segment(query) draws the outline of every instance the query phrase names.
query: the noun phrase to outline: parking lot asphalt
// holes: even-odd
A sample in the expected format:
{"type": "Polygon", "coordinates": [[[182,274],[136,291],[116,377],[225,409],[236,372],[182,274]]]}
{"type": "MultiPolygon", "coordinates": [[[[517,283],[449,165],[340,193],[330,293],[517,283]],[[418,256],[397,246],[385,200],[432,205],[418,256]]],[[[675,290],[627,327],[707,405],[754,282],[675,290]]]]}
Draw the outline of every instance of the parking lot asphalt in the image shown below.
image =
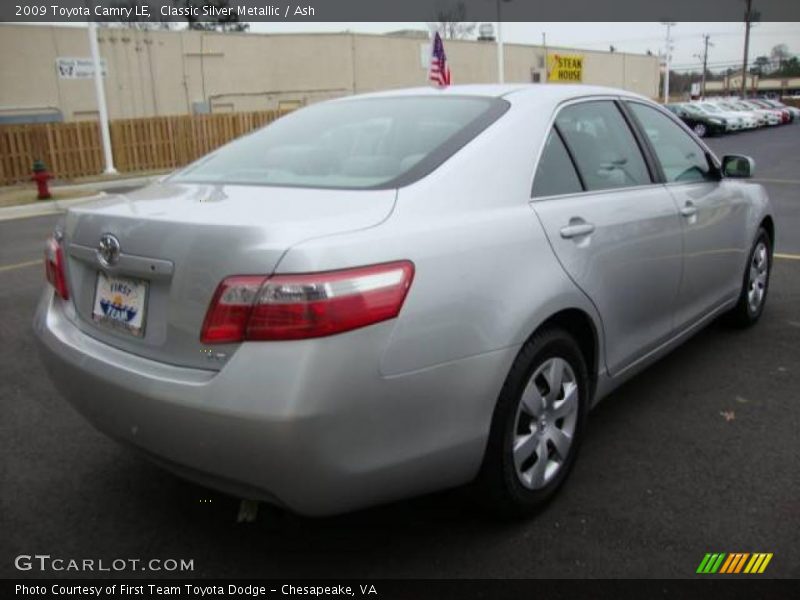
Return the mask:
{"type": "MultiPolygon", "coordinates": [[[[775,261],[769,299],[761,323],[747,331],[732,331],[716,323],[618,390],[593,411],[582,454],[571,477],[556,499],[537,517],[521,522],[497,522],[473,508],[467,490],[451,491],[329,519],[305,519],[262,508],[256,523],[236,523],[237,500],[176,478],[93,430],[52,388],[35,353],[30,321],[42,284],[41,243],[56,218],[46,217],[0,222],[0,454],[0,577],[43,576],[37,572],[18,572],[12,562],[17,555],[38,553],[67,558],[193,558],[195,571],[181,575],[205,577],[511,578],[596,577],[692,577],[706,552],[774,552],[765,577],[800,577],[800,442],[800,261],[788,257],[800,251],[800,125],[709,140],[716,152],[751,154],[777,208],[778,252],[788,256],[775,261]]],[[[121,572],[123,576],[159,577],[161,572],[121,572]]],[[[72,577],[76,573],[44,573],[72,577]]]]}
{"type": "Polygon", "coordinates": [[[725,154],[744,154],[753,158],[756,165],[754,179],[765,187],[773,204],[778,222],[776,252],[800,254],[800,122],[788,125],[761,129],[723,136],[708,138],[705,141],[720,158],[725,154]]]}

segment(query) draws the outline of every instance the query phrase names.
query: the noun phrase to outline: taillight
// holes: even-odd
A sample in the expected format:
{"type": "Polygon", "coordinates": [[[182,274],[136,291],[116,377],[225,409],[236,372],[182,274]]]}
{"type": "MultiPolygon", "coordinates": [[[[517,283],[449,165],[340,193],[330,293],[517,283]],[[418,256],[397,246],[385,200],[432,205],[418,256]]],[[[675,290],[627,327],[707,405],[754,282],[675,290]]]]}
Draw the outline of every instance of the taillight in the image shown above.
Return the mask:
{"type": "Polygon", "coordinates": [[[237,276],[226,278],[218,287],[212,299],[202,328],[201,339],[202,343],[227,343],[248,340],[292,340],[327,336],[359,328],[396,317],[402,306],[414,274],[413,264],[407,260],[391,263],[323,273],[264,276],[237,276]]]}
{"type": "Polygon", "coordinates": [[[51,237],[46,241],[45,252],[45,271],[47,281],[54,287],[55,291],[62,299],[67,300],[69,295],[66,283],[64,258],[61,244],[57,241],[55,237],[51,237]]]}

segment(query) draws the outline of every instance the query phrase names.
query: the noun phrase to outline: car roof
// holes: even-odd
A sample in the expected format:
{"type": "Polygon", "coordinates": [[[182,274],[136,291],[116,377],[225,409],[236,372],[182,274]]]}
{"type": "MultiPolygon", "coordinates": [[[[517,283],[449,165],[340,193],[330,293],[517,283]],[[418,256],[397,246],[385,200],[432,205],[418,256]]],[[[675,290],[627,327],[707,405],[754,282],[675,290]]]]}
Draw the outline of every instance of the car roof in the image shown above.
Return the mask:
{"type": "Polygon", "coordinates": [[[454,85],[442,89],[431,86],[397,89],[356,95],[338,99],[341,101],[369,98],[413,96],[467,96],[502,97],[512,101],[519,99],[539,99],[545,102],[557,103],[574,98],[594,95],[617,96],[646,99],[644,96],[616,88],[601,86],[569,84],[532,84],[476,84],[454,85]]]}

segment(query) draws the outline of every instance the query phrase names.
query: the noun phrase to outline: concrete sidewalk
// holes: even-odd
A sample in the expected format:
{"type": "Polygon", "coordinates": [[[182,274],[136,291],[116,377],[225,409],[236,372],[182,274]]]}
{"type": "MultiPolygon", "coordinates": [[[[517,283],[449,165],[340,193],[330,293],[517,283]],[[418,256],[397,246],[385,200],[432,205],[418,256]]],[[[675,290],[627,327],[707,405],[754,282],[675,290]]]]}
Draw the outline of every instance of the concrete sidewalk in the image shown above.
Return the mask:
{"type": "MultiPolygon", "coordinates": [[[[5,207],[0,207],[0,221],[32,217],[65,212],[69,207],[97,200],[105,195],[117,193],[124,193],[147,185],[158,179],[162,175],[151,175],[74,184],[52,186],[51,190],[55,193],[72,191],[77,192],[96,191],[96,194],[67,199],[44,201],[5,207]]],[[[31,194],[36,192],[32,189],[31,194]]]]}

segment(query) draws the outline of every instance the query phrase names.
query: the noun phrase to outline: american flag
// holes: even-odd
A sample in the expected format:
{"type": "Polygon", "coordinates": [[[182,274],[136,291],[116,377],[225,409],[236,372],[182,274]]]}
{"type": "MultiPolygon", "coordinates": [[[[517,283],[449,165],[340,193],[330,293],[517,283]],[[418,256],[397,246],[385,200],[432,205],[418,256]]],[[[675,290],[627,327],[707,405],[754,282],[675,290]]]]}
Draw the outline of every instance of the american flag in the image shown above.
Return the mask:
{"type": "Polygon", "coordinates": [[[451,76],[444,49],[443,43],[439,33],[437,32],[433,40],[431,57],[429,71],[429,80],[439,87],[446,87],[450,85],[451,81],[451,76]]]}

